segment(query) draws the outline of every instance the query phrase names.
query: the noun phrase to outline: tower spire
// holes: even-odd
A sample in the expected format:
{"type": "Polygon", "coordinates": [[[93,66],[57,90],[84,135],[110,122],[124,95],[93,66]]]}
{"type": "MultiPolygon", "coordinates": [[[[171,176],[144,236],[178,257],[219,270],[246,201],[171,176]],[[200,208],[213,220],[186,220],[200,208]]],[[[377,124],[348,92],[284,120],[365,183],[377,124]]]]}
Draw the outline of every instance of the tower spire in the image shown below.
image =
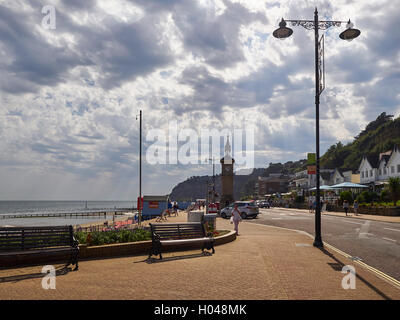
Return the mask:
{"type": "Polygon", "coordinates": [[[225,156],[230,155],[231,151],[231,146],[229,140],[229,135],[227,135],[227,141],[225,145],[225,156]]]}

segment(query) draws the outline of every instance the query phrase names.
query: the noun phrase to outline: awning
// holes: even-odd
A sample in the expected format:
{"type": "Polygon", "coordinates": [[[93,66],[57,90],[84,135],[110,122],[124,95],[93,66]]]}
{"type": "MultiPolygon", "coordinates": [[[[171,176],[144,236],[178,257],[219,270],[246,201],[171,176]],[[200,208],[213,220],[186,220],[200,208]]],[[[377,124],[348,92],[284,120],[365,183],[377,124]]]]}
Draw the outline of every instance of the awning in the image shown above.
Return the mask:
{"type": "MultiPolygon", "coordinates": [[[[332,190],[331,186],[326,185],[322,185],[321,187],[320,185],[320,190],[332,190]]],[[[308,190],[316,190],[316,187],[312,188],[308,190]]]]}
{"type": "Polygon", "coordinates": [[[338,189],[342,188],[368,188],[368,186],[363,185],[349,182],[345,182],[335,185],[329,187],[332,188],[338,189]]]}

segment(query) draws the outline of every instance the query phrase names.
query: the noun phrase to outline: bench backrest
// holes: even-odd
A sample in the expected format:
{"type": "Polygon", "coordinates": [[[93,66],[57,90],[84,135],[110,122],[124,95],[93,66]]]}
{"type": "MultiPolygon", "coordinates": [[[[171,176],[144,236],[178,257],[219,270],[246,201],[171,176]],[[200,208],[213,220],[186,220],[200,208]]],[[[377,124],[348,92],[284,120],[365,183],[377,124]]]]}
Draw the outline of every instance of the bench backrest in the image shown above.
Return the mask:
{"type": "Polygon", "coordinates": [[[188,239],[201,238],[206,236],[204,226],[201,222],[194,222],[190,223],[179,223],[173,224],[171,223],[153,224],[150,223],[152,238],[154,238],[154,232],[160,237],[160,241],[161,240],[188,239]]]}
{"type": "Polygon", "coordinates": [[[72,247],[74,243],[73,232],[73,226],[50,226],[48,227],[14,227],[0,228],[0,252],[21,251],[35,249],[39,249],[51,247],[70,246],[72,247]]]}

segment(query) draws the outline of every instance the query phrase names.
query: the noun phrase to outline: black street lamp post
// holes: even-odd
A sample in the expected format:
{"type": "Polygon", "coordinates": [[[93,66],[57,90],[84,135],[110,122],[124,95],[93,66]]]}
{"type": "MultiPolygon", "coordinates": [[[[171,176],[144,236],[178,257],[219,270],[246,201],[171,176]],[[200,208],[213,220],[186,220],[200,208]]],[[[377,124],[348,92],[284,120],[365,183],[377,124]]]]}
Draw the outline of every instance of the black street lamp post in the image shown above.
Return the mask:
{"type": "MultiPolygon", "coordinates": [[[[143,206],[142,199],[142,110],[140,110],[139,117],[139,192],[138,211],[138,226],[141,227],[142,215],[142,204],[143,206]]],[[[137,117],[136,115],[136,119],[137,121],[137,117]]]]}
{"type": "Polygon", "coordinates": [[[215,169],[214,156],[213,158],[209,158],[209,161],[212,161],[213,171],[212,188],[212,203],[215,203],[215,169]]]}
{"type": "MultiPolygon", "coordinates": [[[[279,28],[273,32],[273,36],[277,38],[282,39],[289,37],[294,31],[286,26],[286,21],[291,22],[293,26],[302,26],[308,30],[314,29],[315,35],[315,88],[316,92],[315,96],[316,116],[316,201],[315,224],[315,237],[313,245],[317,247],[323,247],[323,244],[321,234],[321,217],[320,194],[320,160],[319,125],[319,111],[320,95],[325,86],[324,68],[323,61],[323,36],[319,41],[319,29],[325,30],[333,26],[340,27],[342,23],[346,23],[345,21],[319,21],[317,8],[315,8],[314,16],[314,20],[284,20],[283,17],[279,24],[279,28]]],[[[348,20],[347,25],[347,29],[340,34],[339,37],[344,40],[350,41],[359,36],[361,32],[357,29],[353,29],[353,24],[348,20]]]]}

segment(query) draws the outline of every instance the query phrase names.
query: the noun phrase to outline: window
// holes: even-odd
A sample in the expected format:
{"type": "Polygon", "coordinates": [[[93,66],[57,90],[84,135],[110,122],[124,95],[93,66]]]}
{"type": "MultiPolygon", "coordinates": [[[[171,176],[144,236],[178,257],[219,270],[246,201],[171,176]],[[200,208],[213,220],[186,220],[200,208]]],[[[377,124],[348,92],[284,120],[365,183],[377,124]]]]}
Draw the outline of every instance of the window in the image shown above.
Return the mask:
{"type": "Polygon", "coordinates": [[[400,173],[400,165],[397,165],[397,173],[400,173]]]}
{"type": "Polygon", "coordinates": [[[365,176],[368,177],[368,171],[369,170],[365,171],[365,176]]]}
{"type": "Polygon", "coordinates": [[[382,175],[382,169],[379,169],[379,175],[382,175]]]}
{"type": "Polygon", "coordinates": [[[373,170],[370,170],[370,177],[374,176],[373,175],[373,170]]]}
{"type": "Polygon", "coordinates": [[[364,172],[362,170],[361,174],[361,178],[364,178],[364,172]]]}
{"type": "Polygon", "coordinates": [[[385,167],[384,169],[384,175],[388,174],[387,173],[387,169],[385,167]]]}
{"type": "Polygon", "coordinates": [[[393,166],[391,166],[391,173],[395,173],[395,167],[393,166]]]}

